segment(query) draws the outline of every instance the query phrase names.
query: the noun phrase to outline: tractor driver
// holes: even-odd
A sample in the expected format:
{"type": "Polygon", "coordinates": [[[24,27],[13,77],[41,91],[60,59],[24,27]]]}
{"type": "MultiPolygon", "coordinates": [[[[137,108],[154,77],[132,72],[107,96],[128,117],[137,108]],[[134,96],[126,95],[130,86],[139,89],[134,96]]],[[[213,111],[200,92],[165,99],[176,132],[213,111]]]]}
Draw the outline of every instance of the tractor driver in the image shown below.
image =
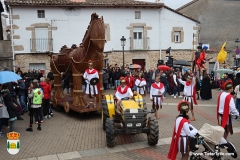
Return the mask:
{"type": "Polygon", "coordinates": [[[133,93],[130,87],[126,85],[126,82],[124,77],[121,77],[120,80],[120,86],[118,86],[116,91],[115,96],[117,99],[117,108],[119,111],[120,107],[121,99],[124,98],[126,98],[127,97],[131,99],[133,97],[133,93]]]}

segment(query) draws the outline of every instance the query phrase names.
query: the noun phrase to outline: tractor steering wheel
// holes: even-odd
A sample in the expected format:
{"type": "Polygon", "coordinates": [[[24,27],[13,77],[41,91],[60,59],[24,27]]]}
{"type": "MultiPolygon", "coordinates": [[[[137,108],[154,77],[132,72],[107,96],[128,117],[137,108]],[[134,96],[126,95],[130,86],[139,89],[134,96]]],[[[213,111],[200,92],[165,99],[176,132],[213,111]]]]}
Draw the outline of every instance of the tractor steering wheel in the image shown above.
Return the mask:
{"type": "Polygon", "coordinates": [[[120,100],[129,100],[129,97],[125,97],[120,100]]]}

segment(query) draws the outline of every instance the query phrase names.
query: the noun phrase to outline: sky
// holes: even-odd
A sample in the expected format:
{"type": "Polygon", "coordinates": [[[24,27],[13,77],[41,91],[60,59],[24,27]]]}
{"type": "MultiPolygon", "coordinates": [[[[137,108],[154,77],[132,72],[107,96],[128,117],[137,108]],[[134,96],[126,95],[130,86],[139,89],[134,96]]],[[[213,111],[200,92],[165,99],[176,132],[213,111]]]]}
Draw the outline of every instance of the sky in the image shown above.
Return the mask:
{"type": "MultiPolygon", "coordinates": [[[[193,0],[161,0],[159,1],[165,4],[165,5],[173,9],[176,9],[186,4],[187,3],[191,2],[193,0]]],[[[157,1],[155,0],[138,0],[140,1],[155,2],[157,1]]]]}

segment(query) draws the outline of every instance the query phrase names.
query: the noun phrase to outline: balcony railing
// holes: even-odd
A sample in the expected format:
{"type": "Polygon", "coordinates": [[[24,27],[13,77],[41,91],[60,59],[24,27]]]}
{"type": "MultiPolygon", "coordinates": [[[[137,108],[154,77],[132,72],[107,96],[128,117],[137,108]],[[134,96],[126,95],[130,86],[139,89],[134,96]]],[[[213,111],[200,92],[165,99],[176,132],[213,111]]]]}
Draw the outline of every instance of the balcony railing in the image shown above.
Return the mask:
{"type": "Polygon", "coordinates": [[[150,44],[149,46],[150,42],[150,38],[149,37],[145,37],[141,39],[135,39],[132,37],[130,37],[130,50],[149,50],[150,48],[150,44]]]}
{"type": "Polygon", "coordinates": [[[43,38],[39,38],[35,39],[30,39],[30,44],[31,52],[44,52],[53,51],[53,39],[43,38]]]}

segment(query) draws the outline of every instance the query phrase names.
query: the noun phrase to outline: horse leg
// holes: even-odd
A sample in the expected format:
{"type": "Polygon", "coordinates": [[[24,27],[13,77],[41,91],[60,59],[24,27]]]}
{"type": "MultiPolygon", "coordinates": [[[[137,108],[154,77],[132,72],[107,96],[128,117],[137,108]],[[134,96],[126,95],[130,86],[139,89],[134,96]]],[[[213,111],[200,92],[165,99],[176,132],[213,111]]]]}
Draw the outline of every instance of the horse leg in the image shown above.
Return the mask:
{"type": "Polygon", "coordinates": [[[71,90],[70,95],[72,98],[73,94],[73,75],[70,80],[70,88],[71,90]]]}
{"type": "Polygon", "coordinates": [[[54,87],[53,102],[53,106],[56,107],[57,105],[57,99],[61,99],[65,97],[64,96],[62,90],[61,78],[61,74],[55,73],[53,71],[54,81],[54,87]]]}
{"type": "Polygon", "coordinates": [[[104,97],[104,93],[103,82],[103,73],[101,70],[99,73],[99,78],[100,88],[99,95],[97,101],[97,102],[102,101],[100,100],[104,97]]]}

